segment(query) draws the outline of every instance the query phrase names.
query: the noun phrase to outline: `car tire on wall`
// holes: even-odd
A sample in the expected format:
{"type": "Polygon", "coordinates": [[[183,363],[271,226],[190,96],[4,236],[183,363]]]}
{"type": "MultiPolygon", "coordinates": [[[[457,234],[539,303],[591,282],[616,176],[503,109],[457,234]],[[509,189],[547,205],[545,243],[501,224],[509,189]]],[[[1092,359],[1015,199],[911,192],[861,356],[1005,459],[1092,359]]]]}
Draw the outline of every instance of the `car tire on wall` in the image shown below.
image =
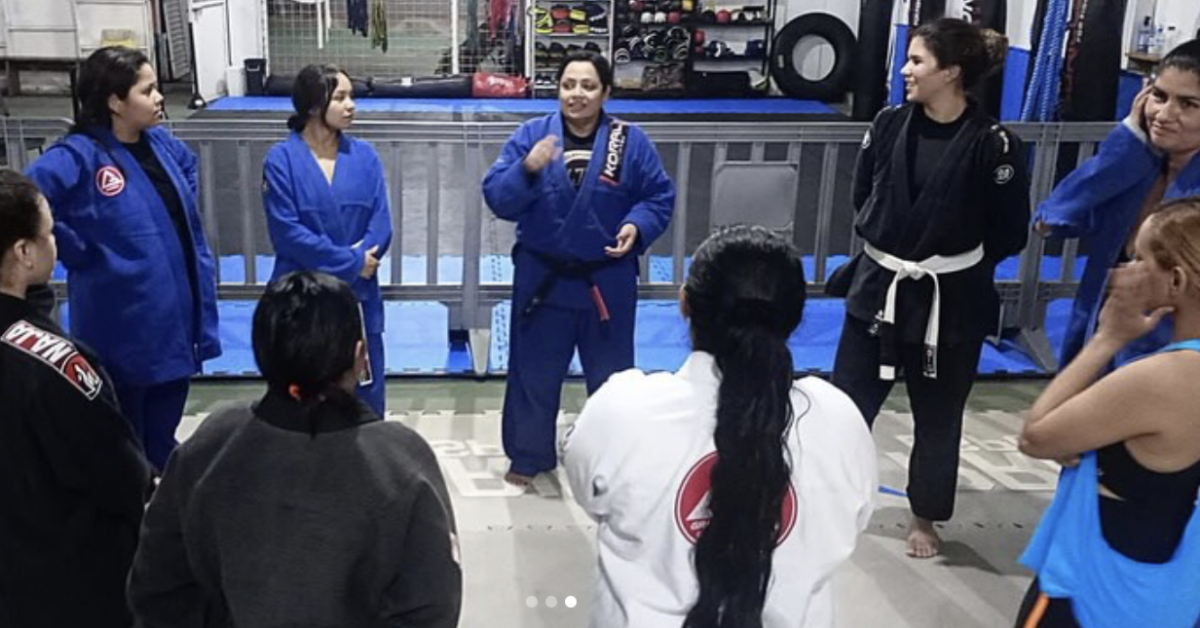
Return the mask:
{"type": "Polygon", "coordinates": [[[825,13],[808,13],[792,20],[785,25],[776,36],[771,59],[771,74],[781,92],[793,98],[829,101],[841,99],[846,92],[853,74],[854,55],[856,40],[850,28],[838,18],[825,13]],[[818,37],[828,42],[834,50],[835,59],[832,70],[825,77],[815,81],[805,79],[795,65],[794,50],[805,37],[818,37]]]}

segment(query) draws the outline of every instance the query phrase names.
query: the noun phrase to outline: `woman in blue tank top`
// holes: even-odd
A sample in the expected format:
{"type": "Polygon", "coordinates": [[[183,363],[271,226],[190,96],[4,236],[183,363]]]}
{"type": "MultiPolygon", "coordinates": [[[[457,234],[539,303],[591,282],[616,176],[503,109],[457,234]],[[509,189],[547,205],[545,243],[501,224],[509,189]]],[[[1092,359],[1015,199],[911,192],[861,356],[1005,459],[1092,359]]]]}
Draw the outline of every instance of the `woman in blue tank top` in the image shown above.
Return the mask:
{"type": "Polygon", "coordinates": [[[1132,261],[1110,272],[1108,297],[1101,311],[1097,331],[1074,360],[1049,385],[1030,411],[1020,438],[1021,450],[1032,457],[1061,460],[1066,467],[1054,499],[1021,560],[1038,573],[1016,621],[1019,628],[1154,626],[1158,628],[1193,628],[1200,617],[1200,513],[1195,504],[1200,486],[1200,368],[1200,196],[1172,201],[1157,208],[1138,230],[1132,261]],[[1156,353],[1104,375],[1120,349],[1151,331],[1165,316],[1173,318],[1174,342],[1156,353]]]}

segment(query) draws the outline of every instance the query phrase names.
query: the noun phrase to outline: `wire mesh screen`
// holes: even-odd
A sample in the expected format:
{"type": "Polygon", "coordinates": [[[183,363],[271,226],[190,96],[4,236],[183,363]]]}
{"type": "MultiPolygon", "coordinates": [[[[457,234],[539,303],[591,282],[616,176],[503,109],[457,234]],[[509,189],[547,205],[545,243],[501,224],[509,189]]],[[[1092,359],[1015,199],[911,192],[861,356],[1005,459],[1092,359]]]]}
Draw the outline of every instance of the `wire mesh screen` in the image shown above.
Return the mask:
{"type": "Polygon", "coordinates": [[[480,71],[514,74],[520,71],[521,0],[265,0],[268,14],[268,44],[270,72],[276,75],[294,75],[309,63],[331,63],[339,65],[357,78],[375,77],[382,79],[450,74],[452,70],[452,45],[460,46],[460,73],[480,71]],[[452,37],[451,4],[459,2],[458,36],[452,37]]]}

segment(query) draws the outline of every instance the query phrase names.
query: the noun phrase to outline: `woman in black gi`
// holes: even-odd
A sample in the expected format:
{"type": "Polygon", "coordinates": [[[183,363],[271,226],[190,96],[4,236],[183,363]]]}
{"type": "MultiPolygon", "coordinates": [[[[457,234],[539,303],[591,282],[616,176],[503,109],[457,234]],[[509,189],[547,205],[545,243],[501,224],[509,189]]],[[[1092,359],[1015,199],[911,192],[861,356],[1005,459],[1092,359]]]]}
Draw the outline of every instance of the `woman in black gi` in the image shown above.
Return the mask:
{"type": "Polygon", "coordinates": [[[913,514],[906,550],[911,557],[929,558],[937,554],[939,541],[932,522],[950,519],[954,505],[963,410],[973,383],[984,337],[998,328],[999,299],[993,283],[995,264],[1025,247],[1029,217],[1028,179],[1020,140],[981,110],[966,93],[1002,61],[1005,47],[1001,38],[988,38],[976,27],[957,19],[941,19],[914,30],[903,72],[908,103],[880,111],[865,137],[857,163],[853,190],[857,233],[866,241],[865,250],[830,279],[831,293],[846,297],[847,315],[834,366],[833,382],[853,398],[871,424],[892,387],[896,371],[904,371],[915,423],[915,441],[909,463],[908,494],[913,514]]]}

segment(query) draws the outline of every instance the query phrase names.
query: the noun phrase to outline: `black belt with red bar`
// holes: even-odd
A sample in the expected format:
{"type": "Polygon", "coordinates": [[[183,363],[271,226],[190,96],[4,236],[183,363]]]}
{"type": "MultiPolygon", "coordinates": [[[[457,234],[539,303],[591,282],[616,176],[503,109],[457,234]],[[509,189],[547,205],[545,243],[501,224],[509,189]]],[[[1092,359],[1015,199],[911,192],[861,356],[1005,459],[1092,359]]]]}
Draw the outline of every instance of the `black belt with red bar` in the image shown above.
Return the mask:
{"type": "Polygon", "coordinates": [[[541,306],[560,278],[584,280],[588,285],[591,298],[602,323],[608,322],[611,317],[602,293],[593,278],[593,274],[605,268],[621,262],[623,258],[608,259],[592,261],[564,260],[527,248],[523,249],[540,261],[549,271],[537,286],[532,297],[521,311],[523,316],[530,316],[541,306]]]}

